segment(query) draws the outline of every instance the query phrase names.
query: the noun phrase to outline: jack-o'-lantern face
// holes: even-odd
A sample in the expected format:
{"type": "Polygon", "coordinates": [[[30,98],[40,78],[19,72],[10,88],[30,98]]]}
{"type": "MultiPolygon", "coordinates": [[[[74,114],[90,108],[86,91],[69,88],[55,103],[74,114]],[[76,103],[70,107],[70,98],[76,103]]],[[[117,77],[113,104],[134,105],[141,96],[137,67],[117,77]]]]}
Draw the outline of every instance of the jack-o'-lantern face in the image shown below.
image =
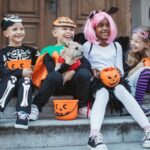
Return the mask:
{"type": "Polygon", "coordinates": [[[58,116],[63,116],[69,114],[70,111],[67,104],[62,104],[58,103],[60,104],[55,104],[55,109],[57,117],[58,116]]]}
{"type": "Polygon", "coordinates": [[[19,69],[27,69],[31,68],[31,60],[15,60],[11,61],[7,61],[7,67],[12,70],[19,69]]]}
{"type": "Polygon", "coordinates": [[[120,81],[120,75],[119,71],[115,68],[113,67],[109,67],[111,68],[106,68],[100,71],[100,78],[102,82],[102,83],[108,87],[115,87],[120,81]]]}
{"type": "Polygon", "coordinates": [[[52,101],[54,102],[54,107],[55,115],[56,119],[61,120],[71,120],[76,118],[77,117],[78,105],[78,100],[72,99],[74,100],[56,100],[52,101]]]}
{"type": "Polygon", "coordinates": [[[149,67],[150,67],[150,57],[145,57],[142,61],[144,64],[144,66],[149,67]]]}

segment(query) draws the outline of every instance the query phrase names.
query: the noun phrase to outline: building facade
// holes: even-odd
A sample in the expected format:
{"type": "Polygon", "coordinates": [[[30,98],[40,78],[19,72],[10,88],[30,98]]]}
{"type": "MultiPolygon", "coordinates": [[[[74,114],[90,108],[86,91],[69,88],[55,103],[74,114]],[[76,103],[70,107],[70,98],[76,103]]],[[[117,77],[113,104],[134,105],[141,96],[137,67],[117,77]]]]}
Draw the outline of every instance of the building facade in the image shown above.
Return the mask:
{"type": "MultiPolygon", "coordinates": [[[[58,17],[61,16],[67,16],[71,18],[76,22],[77,26],[76,33],[82,32],[83,31],[83,27],[86,19],[91,10],[99,10],[103,9],[107,10],[111,7],[113,6],[119,8],[119,10],[115,15],[114,13],[113,17],[116,22],[118,29],[118,36],[129,36],[130,33],[132,28],[132,22],[133,18],[136,18],[135,21],[134,26],[139,23],[142,19],[141,20],[136,17],[137,12],[136,12],[134,8],[136,8],[133,4],[135,5],[136,3],[137,8],[140,8],[141,8],[139,13],[137,14],[141,14],[142,10],[141,6],[146,6],[147,2],[149,5],[150,1],[150,0],[0,0],[0,19],[6,15],[10,14],[14,14],[18,15],[23,18],[24,23],[26,31],[26,36],[24,42],[25,44],[36,47],[39,50],[46,45],[55,43],[55,39],[53,37],[51,33],[52,25],[53,20],[58,17]],[[144,3],[140,3],[144,1],[146,2],[144,3]]],[[[0,28],[1,37],[0,35],[0,48],[6,45],[7,43],[6,39],[2,36],[2,32],[0,28]]]]}

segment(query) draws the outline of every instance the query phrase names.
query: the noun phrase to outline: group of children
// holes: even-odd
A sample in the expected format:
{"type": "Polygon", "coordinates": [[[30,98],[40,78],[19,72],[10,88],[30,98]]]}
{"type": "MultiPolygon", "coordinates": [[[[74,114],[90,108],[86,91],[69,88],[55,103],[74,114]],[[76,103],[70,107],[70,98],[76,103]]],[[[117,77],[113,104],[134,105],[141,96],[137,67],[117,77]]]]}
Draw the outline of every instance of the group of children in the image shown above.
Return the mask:
{"type": "MultiPolygon", "coordinates": [[[[66,57],[64,62],[61,64],[60,68],[56,70],[55,65],[56,67],[55,61],[52,55],[55,51],[60,54],[64,47],[65,43],[73,40],[76,25],[69,17],[58,17],[53,23],[52,35],[53,34],[57,41],[55,45],[48,46],[42,50],[39,57],[37,50],[22,44],[25,34],[24,25],[23,27],[22,19],[16,16],[8,16],[3,19],[1,26],[5,37],[8,38],[8,46],[0,50],[0,74],[1,78],[0,83],[0,111],[3,112],[6,106],[12,97],[17,94],[16,112],[17,116],[15,127],[27,129],[28,127],[28,120],[37,120],[39,114],[51,95],[71,94],[75,98],[79,100],[79,113],[86,116],[87,110],[87,106],[90,90],[94,93],[94,100],[90,115],[90,134],[88,142],[88,145],[91,150],[109,150],[105,143],[104,145],[101,129],[107,104],[109,101],[109,97],[115,97],[116,100],[120,101],[141,127],[145,131],[145,135],[143,143],[143,147],[150,147],[150,124],[148,120],[140,106],[142,103],[144,98],[145,92],[150,89],[150,67],[146,65],[147,60],[150,56],[150,30],[147,28],[138,28],[134,30],[131,39],[130,48],[126,62],[129,66],[129,72],[125,79],[124,74],[122,55],[122,46],[117,42],[113,42],[117,35],[117,29],[115,23],[110,15],[104,11],[92,11],[89,16],[85,24],[84,31],[84,35],[87,41],[87,42],[83,44],[83,56],[80,60],[80,65],[70,70],[69,68],[74,64],[77,65],[77,62],[66,57]],[[33,86],[32,82],[33,72],[33,66],[38,66],[42,64],[41,69],[45,68],[42,76],[38,91],[32,102],[32,94],[33,86]],[[115,70],[118,74],[118,80],[110,86],[106,85],[102,78],[102,71],[115,70]],[[131,88],[131,95],[124,84],[128,81],[131,88]]],[[[108,79],[113,78],[108,75],[108,79]]]]}

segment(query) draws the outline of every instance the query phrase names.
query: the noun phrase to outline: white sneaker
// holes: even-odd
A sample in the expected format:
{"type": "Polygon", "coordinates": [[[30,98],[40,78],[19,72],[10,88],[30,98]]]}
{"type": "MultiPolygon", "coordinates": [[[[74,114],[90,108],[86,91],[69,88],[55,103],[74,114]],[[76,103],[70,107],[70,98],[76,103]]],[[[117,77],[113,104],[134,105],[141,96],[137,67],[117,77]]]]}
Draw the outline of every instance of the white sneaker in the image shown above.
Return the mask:
{"type": "Polygon", "coordinates": [[[79,117],[85,117],[90,118],[91,110],[89,108],[89,111],[87,106],[85,107],[83,107],[79,109],[78,114],[79,117]]]}
{"type": "Polygon", "coordinates": [[[90,150],[108,150],[108,148],[106,144],[104,144],[103,139],[103,138],[102,134],[97,135],[96,137],[96,135],[89,138],[88,142],[88,146],[90,150]]]}
{"type": "Polygon", "coordinates": [[[28,114],[25,112],[21,111],[16,113],[17,115],[16,123],[14,127],[17,128],[24,129],[28,129],[28,126],[29,114],[28,114]]]}
{"type": "Polygon", "coordinates": [[[150,148],[150,131],[148,132],[146,132],[146,134],[144,138],[143,145],[144,148],[150,148]]]}
{"type": "Polygon", "coordinates": [[[31,107],[31,113],[29,119],[30,120],[34,121],[38,119],[39,113],[39,111],[36,105],[32,104],[31,107]]]}

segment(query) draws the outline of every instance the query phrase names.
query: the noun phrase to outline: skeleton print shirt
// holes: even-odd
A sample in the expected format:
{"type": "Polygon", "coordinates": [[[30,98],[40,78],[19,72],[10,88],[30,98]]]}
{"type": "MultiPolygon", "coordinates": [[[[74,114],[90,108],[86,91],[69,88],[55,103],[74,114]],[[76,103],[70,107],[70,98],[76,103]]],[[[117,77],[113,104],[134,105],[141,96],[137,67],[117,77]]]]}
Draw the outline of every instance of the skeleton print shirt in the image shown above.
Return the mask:
{"type": "Polygon", "coordinates": [[[25,45],[18,47],[14,47],[8,46],[0,50],[0,78],[4,77],[5,76],[13,75],[17,77],[21,77],[22,75],[22,71],[24,69],[20,67],[25,65],[23,64],[21,64],[20,61],[23,62],[21,61],[27,60],[31,62],[31,65],[34,65],[38,56],[38,51],[31,47],[27,46],[23,46],[25,45]],[[14,63],[13,65],[12,62],[18,62],[15,64],[18,66],[18,68],[10,69],[9,65],[8,67],[8,61],[9,63],[10,61],[12,66],[16,66],[15,65],[14,63]]]}

